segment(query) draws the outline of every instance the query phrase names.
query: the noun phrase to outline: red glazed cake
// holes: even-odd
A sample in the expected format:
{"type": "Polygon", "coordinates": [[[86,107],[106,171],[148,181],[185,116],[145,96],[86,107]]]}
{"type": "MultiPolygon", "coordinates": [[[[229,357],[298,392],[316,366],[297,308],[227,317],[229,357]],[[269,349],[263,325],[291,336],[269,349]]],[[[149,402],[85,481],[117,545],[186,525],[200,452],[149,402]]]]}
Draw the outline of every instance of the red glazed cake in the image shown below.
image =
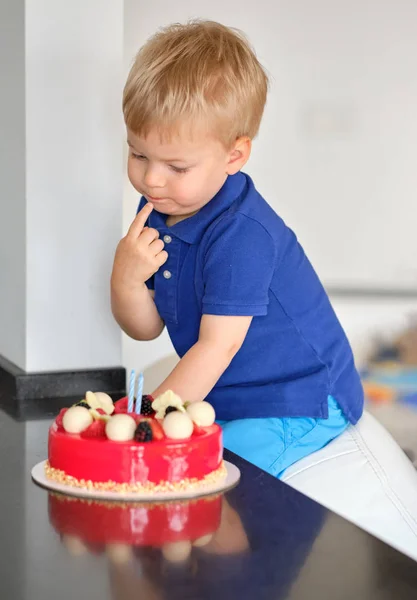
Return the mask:
{"type": "Polygon", "coordinates": [[[151,494],[157,492],[179,492],[206,486],[220,481],[227,474],[222,459],[223,451],[221,428],[214,422],[214,411],[207,402],[195,403],[202,406],[187,407],[170,391],[154,401],[145,396],[142,401],[144,414],[128,413],[127,397],[113,404],[106,394],[87,392],[85,399],[68,409],[63,409],[50,428],[48,443],[48,460],[45,468],[47,478],[68,485],[91,490],[103,490],[115,492],[131,492],[151,494]]]}

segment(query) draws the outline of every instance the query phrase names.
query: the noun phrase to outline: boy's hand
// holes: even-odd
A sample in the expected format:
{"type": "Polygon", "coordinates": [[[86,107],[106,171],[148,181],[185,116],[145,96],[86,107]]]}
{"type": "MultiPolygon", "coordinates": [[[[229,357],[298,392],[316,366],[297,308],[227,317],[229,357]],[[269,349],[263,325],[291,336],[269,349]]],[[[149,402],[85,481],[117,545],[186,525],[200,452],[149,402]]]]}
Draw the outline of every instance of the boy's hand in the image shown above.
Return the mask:
{"type": "Polygon", "coordinates": [[[152,203],[147,203],[136,216],[129,229],[126,235],[119,243],[116,250],[113,268],[112,280],[127,288],[136,288],[142,286],[166,261],[168,257],[168,253],[163,249],[164,245],[163,241],[159,239],[159,232],[155,229],[144,226],[153,208],[152,203]]]}

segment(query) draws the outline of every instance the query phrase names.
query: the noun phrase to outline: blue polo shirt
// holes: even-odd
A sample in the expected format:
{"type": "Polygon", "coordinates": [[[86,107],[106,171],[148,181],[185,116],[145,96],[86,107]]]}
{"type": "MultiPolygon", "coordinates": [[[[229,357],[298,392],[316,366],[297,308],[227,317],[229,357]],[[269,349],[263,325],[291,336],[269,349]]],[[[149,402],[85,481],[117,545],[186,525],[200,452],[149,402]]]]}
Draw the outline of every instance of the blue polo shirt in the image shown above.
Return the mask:
{"type": "MultiPolygon", "coordinates": [[[[148,225],[158,230],[168,253],[167,263],[147,282],[148,287],[155,290],[155,302],[177,353],[181,357],[197,342],[202,314],[254,316],[242,346],[207,398],[214,407],[219,420],[260,417],[301,417],[328,418],[328,395],[336,399],[349,421],[356,423],[363,410],[363,392],[348,340],[336,316],[325,291],[295,235],[256,190],[250,177],[241,172],[228,178],[219,193],[195,215],[170,227],[166,225],[167,216],[154,210],[149,217],[148,225]]],[[[142,198],[139,211],[147,201],[142,198]]]]}

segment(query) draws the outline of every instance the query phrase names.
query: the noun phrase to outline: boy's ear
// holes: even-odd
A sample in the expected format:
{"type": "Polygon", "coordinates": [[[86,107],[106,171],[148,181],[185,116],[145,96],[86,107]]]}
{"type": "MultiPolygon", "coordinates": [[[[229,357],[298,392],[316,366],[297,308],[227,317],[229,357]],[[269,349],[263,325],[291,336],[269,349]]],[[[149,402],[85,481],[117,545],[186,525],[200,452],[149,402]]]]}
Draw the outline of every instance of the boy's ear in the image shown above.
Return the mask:
{"type": "Polygon", "coordinates": [[[250,138],[245,136],[239,138],[235,141],[231,150],[229,154],[229,159],[227,164],[226,173],[231,176],[241,170],[248,160],[250,156],[251,150],[252,142],[250,138]]]}

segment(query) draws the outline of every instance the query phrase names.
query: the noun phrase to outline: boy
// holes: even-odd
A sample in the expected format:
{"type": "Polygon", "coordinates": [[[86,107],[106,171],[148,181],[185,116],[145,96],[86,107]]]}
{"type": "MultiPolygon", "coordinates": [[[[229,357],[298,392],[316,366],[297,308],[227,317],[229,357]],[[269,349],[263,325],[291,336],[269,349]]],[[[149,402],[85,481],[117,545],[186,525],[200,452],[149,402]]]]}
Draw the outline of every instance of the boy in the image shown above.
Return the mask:
{"type": "Polygon", "coordinates": [[[136,340],[151,340],[160,335],[165,325],[181,361],[152,394],[153,398],[170,388],[186,401],[209,399],[223,428],[224,446],[278,477],[289,465],[324,446],[360,418],[363,407],[363,394],[350,346],[319,280],[292,231],[257,192],[251,179],[240,171],[250,156],[252,140],[258,131],[267,95],[268,78],[245,38],[238,32],[213,22],[199,21],[165,28],[148,41],[137,56],[125,85],[123,106],[129,146],[128,173],[133,186],[142,196],[137,216],[117,248],[111,282],[113,314],[124,331],[136,340]]]}

